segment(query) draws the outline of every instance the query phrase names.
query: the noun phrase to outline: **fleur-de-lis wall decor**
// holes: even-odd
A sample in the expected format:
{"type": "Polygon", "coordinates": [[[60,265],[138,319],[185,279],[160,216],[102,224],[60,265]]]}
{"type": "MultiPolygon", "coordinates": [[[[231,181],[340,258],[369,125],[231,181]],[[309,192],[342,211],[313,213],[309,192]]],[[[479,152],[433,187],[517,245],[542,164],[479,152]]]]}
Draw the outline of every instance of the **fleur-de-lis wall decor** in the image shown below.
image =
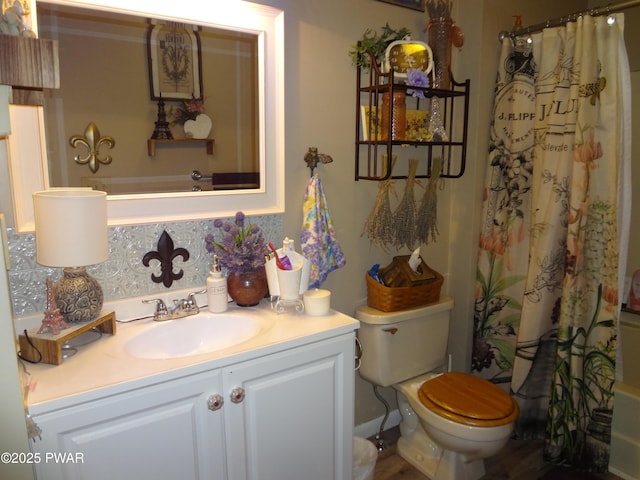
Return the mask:
{"type": "Polygon", "coordinates": [[[74,156],[74,161],[81,165],[89,164],[88,165],[93,174],[98,171],[100,164],[106,165],[112,163],[112,158],[110,154],[103,157],[100,156],[100,149],[103,145],[111,149],[115,146],[115,140],[110,136],[101,137],[100,131],[94,122],[90,122],[86,128],[83,136],[77,135],[70,137],[69,142],[72,147],[76,148],[80,145],[86,147],[87,150],[85,155],[79,155],[74,156]]]}
{"type": "Polygon", "coordinates": [[[184,272],[181,268],[180,272],[174,273],[173,268],[173,260],[180,255],[184,261],[188,261],[190,254],[186,249],[182,248],[174,249],[174,242],[167,232],[163,230],[157,245],[158,251],[150,251],[145,254],[143,258],[143,265],[149,267],[151,260],[158,260],[160,263],[161,271],[160,275],[151,274],[152,281],[156,283],[162,283],[166,288],[170,288],[174,280],[182,279],[184,272]]]}

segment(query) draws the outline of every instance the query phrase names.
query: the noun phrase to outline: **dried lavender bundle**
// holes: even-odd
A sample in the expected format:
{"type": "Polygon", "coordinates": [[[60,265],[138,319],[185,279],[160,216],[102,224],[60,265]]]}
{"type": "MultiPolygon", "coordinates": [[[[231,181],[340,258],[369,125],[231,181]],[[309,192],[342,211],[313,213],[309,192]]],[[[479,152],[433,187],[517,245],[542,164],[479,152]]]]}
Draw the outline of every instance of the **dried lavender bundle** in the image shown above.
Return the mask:
{"type": "Polygon", "coordinates": [[[395,240],[393,244],[395,248],[399,249],[404,246],[412,250],[416,242],[416,232],[415,228],[416,214],[416,204],[414,196],[414,185],[416,181],[415,177],[417,168],[419,161],[416,159],[409,159],[409,172],[404,193],[402,198],[394,213],[395,233],[395,240]]]}
{"type": "MultiPolygon", "coordinates": [[[[361,236],[366,234],[372,243],[382,248],[383,250],[388,251],[388,247],[393,244],[395,238],[395,234],[394,220],[390,204],[390,193],[395,193],[393,180],[385,180],[380,182],[375,204],[366,221],[363,232],[361,236]]],[[[396,159],[395,154],[392,158],[392,170],[395,163],[396,159]]]]}
{"type": "Polygon", "coordinates": [[[392,244],[394,240],[394,232],[393,215],[390,207],[389,192],[393,187],[393,182],[386,180],[380,183],[378,193],[374,207],[366,221],[362,235],[365,235],[370,239],[371,243],[380,247],[386,251],[388,250],[388,246],[392,244]]]}
{"type": "Polygon", "coordinates": [[[422,243],[428,244],[430,238],[434,243],[439,232],[437,225],[437,191],[438,185],[442,171],[442,158],[439,157],[434,159],[431,171],[431,176],[426,187],[417,215],[416,230],[416,237],[422,243]]]}
{"type": "Polygon", "coordinates": [[[452,2],[451,0],[426,0],[426,7],[428,14],[431,19],[440,18],[447,18],[451,16],[452,2]]]}

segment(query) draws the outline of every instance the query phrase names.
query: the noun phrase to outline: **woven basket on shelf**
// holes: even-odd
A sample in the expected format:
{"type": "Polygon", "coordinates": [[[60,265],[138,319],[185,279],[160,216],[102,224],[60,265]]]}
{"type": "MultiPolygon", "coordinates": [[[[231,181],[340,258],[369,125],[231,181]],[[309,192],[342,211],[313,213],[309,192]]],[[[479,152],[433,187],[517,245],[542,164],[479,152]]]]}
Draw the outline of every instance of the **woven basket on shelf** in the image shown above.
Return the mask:
{"type": "Polygon", "coordinates": [[[397,287],[393,288],[380,284],[367,273],[366,275],[367,293],[367,306],[386,312],[389,312],[412,308],[436,302],[439,300],[441,288],[444,280],[442,275],[434,271],[436,279],[430,283],[422,285],[405,287],[397,287]]]}

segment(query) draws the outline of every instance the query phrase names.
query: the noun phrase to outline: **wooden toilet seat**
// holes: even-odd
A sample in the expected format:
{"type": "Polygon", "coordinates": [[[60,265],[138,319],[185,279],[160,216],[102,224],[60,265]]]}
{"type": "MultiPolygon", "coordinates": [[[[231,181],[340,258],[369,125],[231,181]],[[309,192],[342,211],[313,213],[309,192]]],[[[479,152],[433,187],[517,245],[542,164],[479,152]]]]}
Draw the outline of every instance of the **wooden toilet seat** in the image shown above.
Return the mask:
{"type": "Polygon", "coordinates": [[[419,399],[427,408],[441,416],[462,424],[483,427],[491,427],[504,425],[513,422],[519,414],[519,408],[517,404],[507,393],[497,386],[486,380],[469,374],[458,372],[450,372],[438,376],[423,383],[418,392],[419,399]]]}

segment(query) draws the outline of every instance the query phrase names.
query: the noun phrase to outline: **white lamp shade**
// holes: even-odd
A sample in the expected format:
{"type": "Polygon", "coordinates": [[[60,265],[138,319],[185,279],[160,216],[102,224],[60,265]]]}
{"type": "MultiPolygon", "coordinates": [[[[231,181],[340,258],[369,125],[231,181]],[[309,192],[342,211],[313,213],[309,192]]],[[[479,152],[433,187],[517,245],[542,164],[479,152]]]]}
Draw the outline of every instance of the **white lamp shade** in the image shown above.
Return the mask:
{"type": "Polygon", "coordinates": [[[79,267],[97,264],[105,261],[108,257],[107,201],[105,192],[79,188],[61,189],[33,192],[36,238],[36,257],[39,264],[52,267],[79,267]]]}

